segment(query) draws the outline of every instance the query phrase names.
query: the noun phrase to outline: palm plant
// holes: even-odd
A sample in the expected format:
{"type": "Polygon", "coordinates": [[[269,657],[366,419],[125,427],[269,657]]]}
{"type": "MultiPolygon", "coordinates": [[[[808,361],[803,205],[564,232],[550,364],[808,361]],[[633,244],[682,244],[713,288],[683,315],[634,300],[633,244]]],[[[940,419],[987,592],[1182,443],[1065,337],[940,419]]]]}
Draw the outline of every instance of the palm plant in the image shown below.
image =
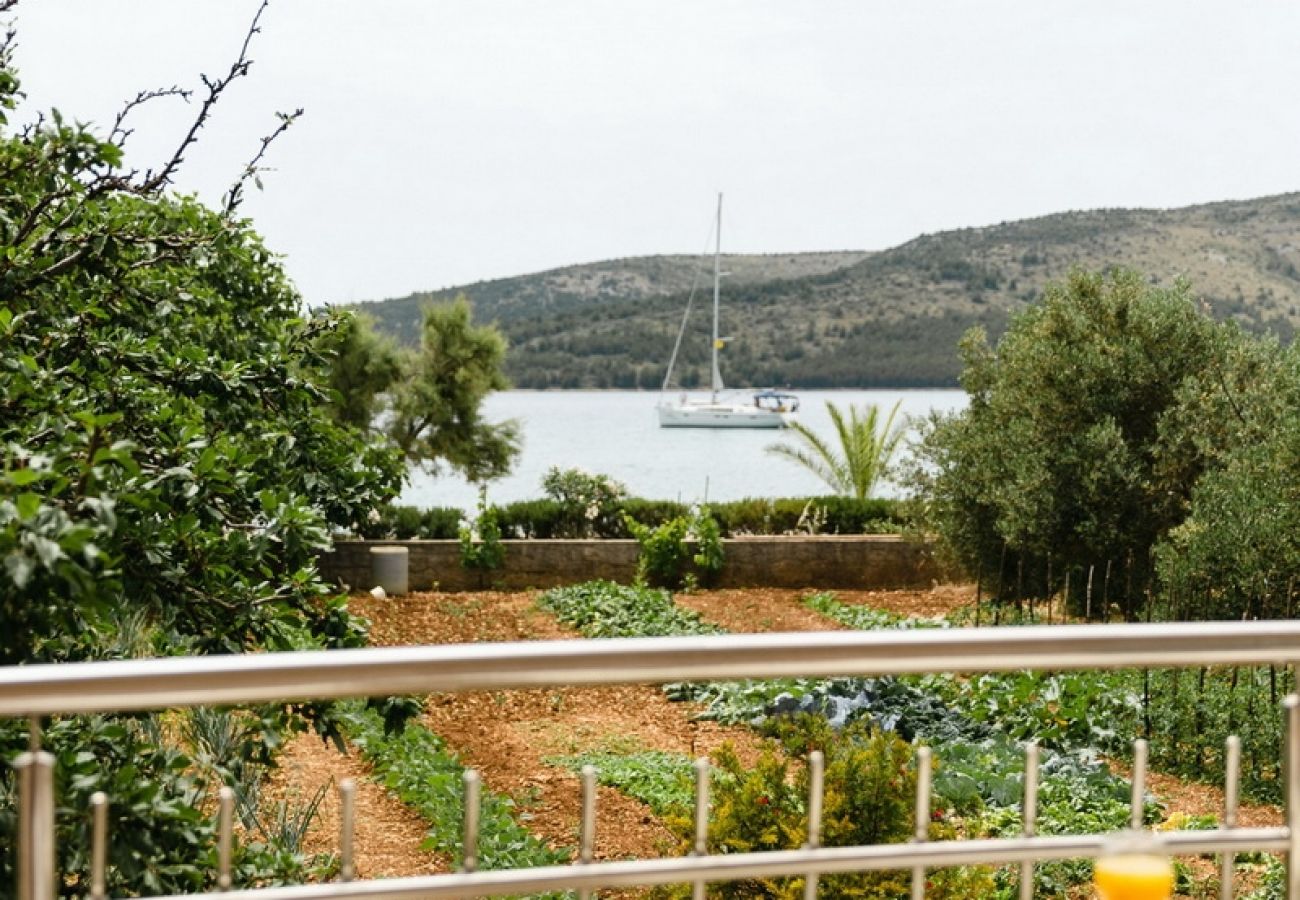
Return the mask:
{"type": "Polygon", "coordinates": [[[814,473],[838,494],[864,500],[869,497],[891,461],[903,436],[902,424],[895,425],[895,420],[901,401],[895,403],[882,424],[880,407],[874,404],[866,404],[860,407],[849,404],[847,414],[829,400],[826,405],[834,426],[838,447],[801,423],[790,423],[790,428],[799,442],[794,445],[781,443],[768,446],[767,451],[794,461],[814,473]]]}

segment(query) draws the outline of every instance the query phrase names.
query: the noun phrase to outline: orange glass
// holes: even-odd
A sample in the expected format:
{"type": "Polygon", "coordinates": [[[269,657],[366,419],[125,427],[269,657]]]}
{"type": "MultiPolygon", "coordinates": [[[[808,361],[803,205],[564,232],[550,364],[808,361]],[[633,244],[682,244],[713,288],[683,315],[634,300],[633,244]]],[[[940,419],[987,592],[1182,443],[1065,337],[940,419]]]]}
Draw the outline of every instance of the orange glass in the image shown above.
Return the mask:
{"type": "Polygon", "coordinates": [[[1101,900],[1167,900],[1172,896],[1174,883],[1174,871],[1170,860],[1166,857],[1143,853],[1121,853],[1101,857],[1095,863],[1094,882],[1101,900]]]}

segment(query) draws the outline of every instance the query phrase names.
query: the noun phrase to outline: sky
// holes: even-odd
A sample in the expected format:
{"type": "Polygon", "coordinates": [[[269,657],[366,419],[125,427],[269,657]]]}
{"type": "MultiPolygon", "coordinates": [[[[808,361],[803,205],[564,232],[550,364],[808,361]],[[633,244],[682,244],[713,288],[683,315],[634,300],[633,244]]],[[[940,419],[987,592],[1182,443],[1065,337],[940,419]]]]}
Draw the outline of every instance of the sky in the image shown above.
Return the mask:
{"type": "MultiPolygon", "coordinates": [[[[908,3],[739,0],[272,0],[251,48],[251,73],[228,91],[175,183],[215,206],[281,112],[304,107],[304,117],[269,150],[263,191],[251,193],[244,207],[311,305],[376,299],[609,258],[704,250],[717,192],[725,192],[724,251],[752,253],[888,248],[927,232],[1096,207],[1168,207],[1300,190],[1300,3],[1157,0],[912,0],[908,3]]],[[[8,15],[18,30],[16,60],[28,99],[15,122],[52,108],[106,130],[124,100],[145,89],[178,85],[201,90],[200,74],[219,75],[233,62],[259,0],[23,0],[8,15]]],[[[187,127],[196,105],[161,99],[135,113],[127,162],[142,169],[165,161],[187,127]]]]}

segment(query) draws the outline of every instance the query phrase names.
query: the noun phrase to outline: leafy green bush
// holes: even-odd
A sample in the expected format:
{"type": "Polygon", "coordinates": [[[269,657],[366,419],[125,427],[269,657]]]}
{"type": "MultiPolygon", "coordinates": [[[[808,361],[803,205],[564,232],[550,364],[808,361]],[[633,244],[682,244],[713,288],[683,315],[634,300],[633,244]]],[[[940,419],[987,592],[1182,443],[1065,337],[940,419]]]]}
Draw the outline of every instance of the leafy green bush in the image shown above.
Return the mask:
{"type": "MultiPolygon", "coordinates": [[[[801,756],[814,749],[822,751],[825,759],[822,831],[823,844],[828,847],[901,842],[911,837],[916,775],[911,747],[896,736],[861,724],[838,732],[815,716],[785,722],[780,736],[786,749],[801,756]]],[[[723,854],[792,849],[801,846],[807,836],[808,768],[801,764],[793,768],[787,758],[766,750],[751,768],[742,763],[728,744],[713,754],[712,805],[707,838],[709,852],[723,854]]],[[[910,874],[888,871],[822,876],[818,893],[830,897],[896,898],[907,894],[910,874]]],[[[988,874],[967,868],[927,872],[927,896],[946,898],[986,896],[993,892],[988,874]]],[[[803,896],[803,878],[773,878],[735,881],[710,887],[711,896],[796,898],[803,896]]],[[[694,843],[694,823],[688,816],[669,816],[665,822],[680,838],[687,851],[694,843]]],[[[952,831],[939,821],[929,828],[933,837],[952,837],[952,831]]],[[[681,887],[676,895],[685,896],[689,888],[681,887]]]]}
{"type": "MultiPolygon", "coordinates": [[[[341,340],[342,316],[303,316],[302,299],[249,221],[237,212],[237,192],[220,211],[168,190],[180,156],[147,175],[123,167],[124,128],[103,139],[57,110],[22,128],[7,117],[20,93],[7,41],[0,49],[0,167],[6,174],[0,198],[0,294],[0,572],[0,666],[156,653],[234,653],[358,646],[365,630],[317,574],[316,560],[336,528],[355,528],[398,491],[404,469],[397,451],[330,416],[327,372],[341,340]]],[[[206,793],[216,782],[188,771],[193,762],[165,741],[152,718],[61,718],[48,727],[46,744],[58,759],[60,892],[80,895],[86,889],[85,811],[90,791],[109,794],[112,832],[109,890],[117,894],[188,892],[212,886],[214,857],[206,793]]],[[[289,849],[248,841],[236,855],[240,885],[299,879],[312,864],[289,849]]],[[[266,748],[309,713],[325,733],[333,728],[328,704],[274,707],[250,738],[266,748]]],[[[0,778],[0,896],[13,886],[14,770],[5,764],[0,778]]],[[[7,761],[25,745],[24,722],[0,722],[0,757],[7,761]]]]}
{"type": "MultiPolygon", "coordinates": [[[[1075,270],[1064,284],[1048,285],[1040,302],[1017,314],[995,349],[977,331],[962,340],[963,384],[972,398],[967,410],[933,417],[922,435],[911,479],[926,526],[937,532],[967,570],[1006,596],[1042,596],[1060,589],[1067,572],[1072,575],[1073,599],[1079,599],[1091,570],[1100,596],[1105,571],[1108,597],[1130,615],[1140,608],[1151,580],[1150,551],[1164,534],[1184,519],[1192,487],[1206,460],[1198,443],[1168,430],[1188,379],[1219,372],[1232,346],[1244,340],[1235,327],[1216,323],[1203,313],[1185,281],[1169,289],[1154,287],[1136,272],[1089,273],[1075,270]]],[[[1208,376],[1200,382],[1205,389],[1220,390],[1208,376]]]]}
{"type": "Polygon", "coordinates": [[[685,541],[690,527],[690,519],[684,516],[675,518],[655,527],[645,526],[625,515],[625,525],[640,546],[637,569],[637,582],[677,587],[681,584],[690,555],[685,541]]]}
{"type": "MultiPolygon", "coordinates": [[[[216,890],[216,832],[212,793],[220,783],[195,767],[193,760],[163,740],[160,722],[152,716],[128,717],[89,716],[60,718],[49,723],[42,743],[55,756],[57,864],[64,877],[57,882],[60,897],[83,897],[89,877],[90,851],[85,820],[91,794],[102,790],[109,798],[108,890],[115,896],[181,893],[216,890]]],[[[311,857],[278,840],[284,836],[269,829],[260,840],[247,837],[237,842],[233,863],[236,886],[297,883],[307,877],[329,875],[330,860],[311,857]]],[[[0,722],[0,758],[11,760],[27,747],[26,722],[0,722]]],[[[0,840],[0,896],[8,896],[16,882],[16,842],[0,840]]],[[[16,834],[16,790],[8,782],[0,783],[0,833],[16,834]]]]}
{"type": "Polygon", "coordinates": [[[496,507],[487,503],[485,490],[481,490],[478,505],[478,514],[471,523],[461,527],[459,534],[461,564],[466,568],[483,572],[500,568],[505,559],[505,548],[501,541],[501,530],[498,524],[496,507]]]}
{"type": "MultiPolygon", "coordinates": [[[[773,535],[806,533],[844,534],[865,533],[893,533],[902,531],[906,524],[903,504],[896,500],[876,499],[859,500],[851,497],[826,496],[809,498],[747,498],[735,501],[711,503],[710,510],[717,520],[723,535],[773,535]]],[[[650,523],[650,518],[632,508],[631,500],[624,503],[624,510],[641,522],[650,523]]]]}
{"type": "Polygon", "coordinates": [[[625,525],[640,544],[637,575],[637,581],[674,587],[693,585],[698,578],[707,582],[721,569],[724,559],[720,530],[707,505],[693,508],[688,516],[679,517],[655,527],[645,526],[624,514],[625,525]],[[687,545],[688,539],[696,543],[696,552],[692,554],[687,545]]]}
{"type": "Polygon", "coordinates": [[[545,473],[541,485],[548,498],[556,502],[562,511],[561,530],[557,537],[586,538],[612,533],[621,519],[620,504],[627,494],[626,486],[606,476],[589,473],[577,468],[563,469],[553,466],[545,473]]]}

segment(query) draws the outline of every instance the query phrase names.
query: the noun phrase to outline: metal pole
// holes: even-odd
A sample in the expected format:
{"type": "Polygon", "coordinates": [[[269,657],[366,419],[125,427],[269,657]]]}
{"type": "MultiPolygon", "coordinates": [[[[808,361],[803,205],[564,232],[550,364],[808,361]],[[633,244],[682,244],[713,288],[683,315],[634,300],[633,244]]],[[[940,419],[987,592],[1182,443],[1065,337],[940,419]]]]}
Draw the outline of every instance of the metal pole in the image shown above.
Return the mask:
{"type": "Polygon", "coordinates": [[[219,891],[229,891],[232,887],[233,836],[234,790],[228,786],[222,786],[218,792],[218,866],[217,887],[219,891]]]}
{"type": "Polygon", "coordinates": [[[719,326],[720,280],[721,276],[720,263],[721,227],[723,194],[719,192],[717,210],[714,270],[713,307],[711,357],[712,361],[711,388],[714,398],[723,388],[723,382],[721,377],[718,357],[719,349],[719,326]]]}
{"type": "MultiPolygon", "coordinates": [[[[1022,829],[1024,837],[1033,837],[1036,832],[1038,790],[1039,749],[1036,742],[1029,742],[1025,748],[1024,792],[1022,829]]],[[[1020,900],[1032,900],[1034,891],[1035,867],[1033,860],[1027,860],[1021,864],[1019,894],[1020,900]]]]}
{"type": "Polygon", "coordinates": [[[354,855],[356,782],[351,778],[345,778],[338,785],[340,801],[340,862],[339,879],[345,882],[352,881],[356,875],[354,855]]]}
{"type": "Polygon", "coordinates": [[[105,792],[97,791],[92,796],[90,800],[92,815],[92,839],[90,900],[106,900],[107,824],[108,800],[105,792]]]}
{"type": "Polygon", "coordinates": [[[1287,719],[1285,809],[1288,837],[1287,884],[1287,897],[1291,900],[1300,900],[1300,696],[1291,693],[1283,701],[1287,719]]]}
{"type": "MultiPolygon", "coordinates": [[[[1226,747],[1225,786],[1225,803],[1223,825],[1225,830],[1234,829],[1237,824],[1241,743],[1239,737],[1234,735],[1227,738],[1226,747]]],[[[1233,895],[1235,854],[1226,852],[1221,855],[1220,888],[1221,900],[1231,900],[1233,895]]]]}
{"type": "MultiPolygon", "coordinates": [[[[597,769],[591,765],[584,765],[580,772],[582,793],[581,798],[580,840],[579,863],[588,865],[594,861],[594,851],[596,820],[597,786],[597,769]]],[[[592,891],[583,889],[578,892],[579,900],[589,900],[592,891]]]]}
{"type": "MultiPolygon", "coordinates": [[[[707,839],[708,835],[709,799],[709,762],[707,758],[701,757],[695,761],[695,809],[694,814],[695,836],[692,857],[704,857],[708,855],[707,839]]],[[[693,900],[704,900],[706,883],[704,880],[696,880],[693,884],[693,900]]]]}
{"type": "MultiPolygon", "coordinates": [[[[932,752],[929,747],[922,746],[916,750],[917,772],[914,843],[922,843],[927,841],[931,802],[931,777],[932,767],[931,762],[932,752]]],[[[911,890],[911,900],[923,900],[925,893],[925,866],[920,865],[913,867],[911,890]]]]}
{"type": "MultiPolygon", "coordinates": [[[[809,777],[808,823],[808,834],[805,849],[817,849],[821,844],[824,791],[824,754],[820,751],[812,751],[808,757],[809,777]]],[[[819,878],[816,872],[811,872],[806,876],[804,895],[805,900],[816,900],[819,878]]]]}
{"type": "Polygon", "coordinates": [[[464,790],[463,810],[464,826],[463,841],[462,872],[471,873],[476,872],[478,865],[478,854],[477,850],[481,804],[481,778],[476,769],[466,769],[463,776],[464,790]]]}
{"type": "Polygon", "coordinates": [[[55,900],[57,883],[55,857],[55,814],[53,782],[54,755],[43,751],[27,751],[14,760],[13,767],[18,774],[19,795],[18,878],[18,900],[55,900]]]}
{"type": "Polygon", "coordinates": [[[1181,666],[1287,664],[1300,660],[1300,621],[1057,626],[1052,628],[923,629],[881,632],[859,631],[495,643],[359,649],[14,666],[0,668],[0,717],[123,711],[198,705],[236,705],[263,702],[415,693],[753,678],[861,676],[892,674],[1181,666]]]}
{"type": "Polygon", "coordinates": [[[1146,774],[1148,754],[1148,743],[1143,739],[1137,739],[1134,743],[1134,760],[1131,786],[1130,829],[1139,830],[1143,828],[1145,810],[1144,805],[1146,774]]]}

